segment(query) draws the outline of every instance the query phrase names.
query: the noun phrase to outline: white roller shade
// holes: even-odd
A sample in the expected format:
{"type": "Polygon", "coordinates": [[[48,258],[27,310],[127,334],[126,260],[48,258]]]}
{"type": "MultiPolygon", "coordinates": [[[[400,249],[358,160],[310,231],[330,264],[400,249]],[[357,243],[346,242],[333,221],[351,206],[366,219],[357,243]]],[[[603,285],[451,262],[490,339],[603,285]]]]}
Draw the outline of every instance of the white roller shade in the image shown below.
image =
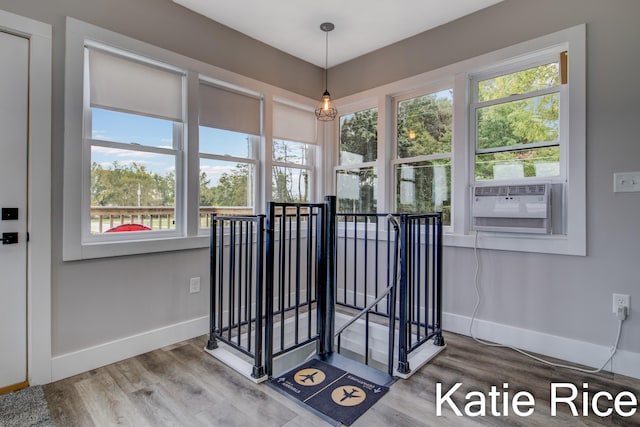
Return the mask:
{"type": "Polygon", "coordinates": [[[92,107],[112,109],[178,121],[182,121],[182,74],[166,70],[130,59],[110,54],[99,50],[89,49],[89,63],[90,97],[92,107]]]}
{"type": "Polygon", "coordinates": [[[316,130],[317,121],[313,112],[276,102],[273,105],[273,136],[276,138],[281,138],[286,140],[316,144],[317,143],[316,130]]]}
{"type": "Polygon", "coordinates": [[[260,99],[221,88],[201,83],[199,93],[200,104],[199,115],[199,123],[204,126],[238,132],[254,135],[260,135],[261,104],[260,99]]]}

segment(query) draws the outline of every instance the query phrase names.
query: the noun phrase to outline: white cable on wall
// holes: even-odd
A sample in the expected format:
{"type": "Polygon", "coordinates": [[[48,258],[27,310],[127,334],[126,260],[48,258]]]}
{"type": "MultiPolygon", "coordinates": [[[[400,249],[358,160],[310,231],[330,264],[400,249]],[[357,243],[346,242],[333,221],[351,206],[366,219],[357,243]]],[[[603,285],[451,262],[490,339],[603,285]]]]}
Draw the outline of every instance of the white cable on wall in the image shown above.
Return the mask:
{"type": "Polygon", "coordinates": [[[618,319],[619,323],[615,343],[611,350],[611,354],[602,365],[599,369],[587,369],[574,366],[555,363],[533,355],[521,349],[512,346],[488,342],[478,338],[473,333],[473,325],[479,307],[481,302],[481,297],[479,287],[479,275],[480,263],[478,253],[478,231],[476,231],[474,241],[475,272],[474,277],[474,282],[476,294],[476,303],[471,318],[469,329],[469,335],[477,342],[484,345],[494,347],[505,347],[513,350],[537,361],[551,366],[573,370],[586,373],[599,373],[611,360],[617,351],[624,317],[618,319]]]}

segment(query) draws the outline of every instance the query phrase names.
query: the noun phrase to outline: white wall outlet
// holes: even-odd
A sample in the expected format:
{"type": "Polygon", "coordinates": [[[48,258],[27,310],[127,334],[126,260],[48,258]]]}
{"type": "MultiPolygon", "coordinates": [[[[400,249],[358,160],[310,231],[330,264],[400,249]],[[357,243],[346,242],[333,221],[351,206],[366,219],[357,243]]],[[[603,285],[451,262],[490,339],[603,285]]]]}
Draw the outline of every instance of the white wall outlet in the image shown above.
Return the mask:
{"type": "Polygon", "coordinates": [[[621,294],[615,294],[614,292],[613,297],[613,303],[612,310],[615,315],[617,312],[618,307],[626,307],[627,311],[628,314],[630,310],[630,297],[629,295],[621,294]]]}
{"type": "Polygon", "coordinates": [[[190,279],[190,293],[196,293],[200,292],[201,288],[200,283],[200,277],[195,277],[190,279]]]}

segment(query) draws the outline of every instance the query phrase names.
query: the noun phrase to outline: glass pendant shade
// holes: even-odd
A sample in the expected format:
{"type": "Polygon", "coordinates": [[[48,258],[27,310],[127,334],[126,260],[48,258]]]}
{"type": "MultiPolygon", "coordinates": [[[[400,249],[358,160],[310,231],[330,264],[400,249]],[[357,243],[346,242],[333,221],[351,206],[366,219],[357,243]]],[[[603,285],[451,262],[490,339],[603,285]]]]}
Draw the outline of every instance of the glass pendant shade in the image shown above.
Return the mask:
{"type": "Polygon", "coordinates": [[[338,111],[334,106],[328,91],[325,91],[321,99],[319,104],[315,110],[315,114],[318,120],[323,121],[330,121],[334,120],[337,115],[338,111]]]}
{"type": "Polygon", "coordinates": [[[325,75],[325,90],[320,101],[320,103],[315,110],[315,114],[318,120],[323,121],[331,121],[336,118],[338,111],[334,106],[327,88],[327,75],[328,53],[328,33],[334,29],[334,24],[330,23],[324,23],[320,25],[320,29],[325,32],[326,36],[325,65],[324,73],[325,75]]]}

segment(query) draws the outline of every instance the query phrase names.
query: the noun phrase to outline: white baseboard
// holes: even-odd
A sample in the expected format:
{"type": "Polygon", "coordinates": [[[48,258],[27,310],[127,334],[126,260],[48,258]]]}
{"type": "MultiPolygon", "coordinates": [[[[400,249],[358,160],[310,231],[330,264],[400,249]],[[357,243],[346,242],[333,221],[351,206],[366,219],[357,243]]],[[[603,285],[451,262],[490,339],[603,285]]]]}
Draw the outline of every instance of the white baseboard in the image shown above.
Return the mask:
{"type": "Polygon", "coordinates": [[[65,378],[132,357],[153,350],[182,341],[206,334],[209,328],[209,316],[204,316],[131,336],[77,351],[53,357],[51,361],[52,373],[52,382],[65,378]]]}
{"type": "MultiPolygon", "coordinates": [[[[209,327],[209,316],[201,317],[73,352],[53,357],[51,361],[52,373],[52,382],[65,378],[132,357],[171,344],[206,334],[209,327]]],[[[478,338],[515,347],[567,361],[592,367],[600,367],[610,354],[610,347],[487,321],[475,319],[474,324],[474,332],[478,338]]],[[[640,353],[618,350],[612,361],[604,367],[608,371],[640,379],[640,353]]],[[[465,335],[469,334],[470,317],[443,312],[443,326],[444,330],[465,335]]]]}
{"type": "MultiPolygon", "coordinates": [[[[474,334],[477,338],[518,348],[527,351],[549,356],[573,363],[599,368],[610,355],[611,351],[610,347],[558,336],[484,320],[474,319],[474,334]]],[[[604,370],[640,379],[640,353],[618,350],[612,360],[605,366],[604,370]]],[[[468,336],[471,317],[448,313],[443,313],[443,330],[468,336]]],[[[612,346],[614,343],[617,324],[612,321],[612,346]]]]}

